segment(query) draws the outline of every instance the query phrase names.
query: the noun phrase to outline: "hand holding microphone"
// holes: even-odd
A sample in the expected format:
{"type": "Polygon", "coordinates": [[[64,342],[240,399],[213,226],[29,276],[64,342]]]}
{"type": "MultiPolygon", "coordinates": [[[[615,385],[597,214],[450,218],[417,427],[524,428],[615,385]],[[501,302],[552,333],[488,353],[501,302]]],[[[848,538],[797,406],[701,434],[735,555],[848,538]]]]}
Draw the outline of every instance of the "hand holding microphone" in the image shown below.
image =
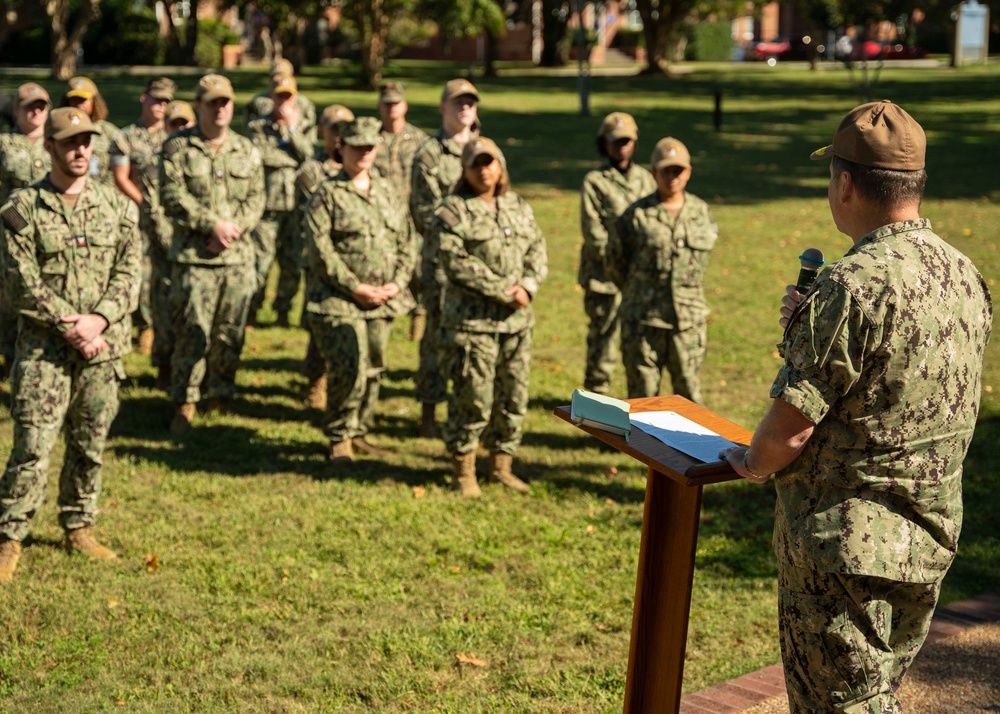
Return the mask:
{"type": "Polygon", "coordinates": [[[825,260],[822,252],[814,247],[805,250],[799,258],[801,267],[796,286],[787,286],[786,295],[782,300],[781,316],[779,323],[782,328],[786,328],[793,311],[808,293],[825,264],[825,260]]]}

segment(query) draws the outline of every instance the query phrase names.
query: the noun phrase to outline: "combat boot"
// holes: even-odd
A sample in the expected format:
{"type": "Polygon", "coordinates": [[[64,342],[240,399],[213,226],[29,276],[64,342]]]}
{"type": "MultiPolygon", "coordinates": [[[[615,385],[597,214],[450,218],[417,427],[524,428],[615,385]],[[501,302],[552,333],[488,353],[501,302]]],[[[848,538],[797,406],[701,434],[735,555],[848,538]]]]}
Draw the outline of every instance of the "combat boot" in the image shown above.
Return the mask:
{"type": "Polygon", "coordinates": [[[21,542],[9,539],[7,536],[0,535],[0,583],[10,582],[16,569],[21,552],[21,542]]]}
{"type": "Polygon", "coordinates": [[[179,434],[188,430],[194,422],[196,415],[196,405],[193,403],[184,403],[178,405],[174,416],[170,425],[170,432],[173,434],[179,434]]]}
{"type": "Polygon", "coordinates": [[[477,482],[475,467],[476,454],[474,450],[464,454],[457,454],[452,457],[453,473],[453,489],[460,491],[462,498],[477,499],[481,497],[481,490],[477,482]]]}
{"type": "Polygon", "coordinates": [[[490,467],[489,478],[490,482],[499,483],[523,494],[527,494],[531,492],[530,486],[512,473],[513,456],[503,452],[492,452],[490,458],[490,467]]]}
{"type": "Polygon", "coordinates": [[[282,310],[277,312],[277,319],[275,325],[279,328],[290,328],[289,316],[289,312],[286,310],[282,310]]]}
{"type": "Polygon", "coordinates": [[[154,340],[154,333],[153,328],[142,328],[139,335],[137,349],[138,353],[145,356],[149,356],[151,354],[154,340]]]}
{"type": "Polygon", "coordinates": [[[327,377],[325,375],[310,380],[307,393],[306,401],[310,407],[321,410],[325,410],[327,406],[327,377]]]}
{"type": "Polygon", "coordinates": [[[232,400],[227,397],[212,397],[208,399],[205,413],[212,414],[226,415],[232,413],[232,400]]]}
{"type": "Polygon", "coordinates": [[[426,314],[420,313],[414,313],[411,318],[410,332],[408,336],[410,341],[419,342],[422,340],[426,330],[426,314]]]}
{"type": "Polygon", "coordinates": [[[347,440],[339,442],[331,442],[328,456],[328,460],[331,464],[338,465],[351,464],[354,460],[352,440],[347,440]]]}
{"type": "Polygon", "coordinates": [[[435,415],[436,405],[432,404],[423,403],[421,418],[419,426],[419,435],[424,438],[429,438],[433,439],[440,438],[440,432],[436,423],[435,415]]]}
{"type": "Polygon", "coordinates": [[[102,560],[114,560],[118,557],[115,553],[98,542],[93,536],[89,527],[84,527],[66,531],[64,546],[69,554],[79,553],[102,560]]]}
{"type": "Polygon", "coordinates": [[[158,370],[155,386],[158,390],[169,393],[171,382],[171,367],[169,364],[160,366],[158,370]]]}

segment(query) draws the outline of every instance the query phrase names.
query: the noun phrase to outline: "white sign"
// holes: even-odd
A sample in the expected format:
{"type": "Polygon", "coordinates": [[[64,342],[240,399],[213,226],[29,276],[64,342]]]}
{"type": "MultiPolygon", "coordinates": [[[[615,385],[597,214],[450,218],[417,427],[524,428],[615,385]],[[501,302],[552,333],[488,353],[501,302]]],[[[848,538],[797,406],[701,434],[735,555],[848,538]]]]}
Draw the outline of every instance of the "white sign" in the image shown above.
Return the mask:
{"type": "Polygon", "coordinates": [[[956,66],[969,63],[986,62],[988,55],[989,27],[989,7],[981,4],[975,0],[968,0],[959,6],[956,25],[955,62],[956,66]]]}

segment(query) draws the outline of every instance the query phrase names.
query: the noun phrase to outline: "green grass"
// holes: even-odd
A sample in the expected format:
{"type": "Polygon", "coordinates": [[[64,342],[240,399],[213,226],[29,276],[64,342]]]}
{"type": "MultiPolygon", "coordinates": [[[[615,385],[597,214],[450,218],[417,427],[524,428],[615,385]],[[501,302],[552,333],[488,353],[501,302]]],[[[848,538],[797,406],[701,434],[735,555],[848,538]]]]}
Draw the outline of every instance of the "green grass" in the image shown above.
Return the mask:
{"type": "MultiPolygon", "coordinates": [[[[721,232],[705,283],[713,310],[703,384],[708,407],[752,430],[768,405],[767,392],[777,366],[777,306],[803,247],[818,246],[829,258],[846,252],[850,240],[835,231],[825,203],[825,165],[809,162],[807,153],[828,141],[840,117],[858,101],[847,73],[716,66],[677,79],[593,78],[592,117],[579,117],[574,78],[515,76],[481,81],[483,130],[506,150],[515,188],[528,198],[547,237],[551,273],[538,298],[530,410],[517,466],[536,491],[526,499],[489,487],[481,503],[461,503],[447,487],[447,464],[439,443],[416,438],[417,406],[411,397],[417,352],[399,320],[376,424],[381,443],[396,453],[384,463],[364,460],[343,473],[330,473],[316,413],[301,406],[306,380],[296,372],[306,344],[301,330],[261,329],[249,335],[235,416],[205,419],[179,444],[166,438],[170,406],[153,388],[149,360],[133,354],[126,362],[131,379],[107,454],[99,533],[123,555],[116,564],[86,562],[61,553],[54,501],[60,453],[50,476],[49,503],[41,510],[14,583],[0,591],[0,712],[266,712],[591,712],[620,710],[627,658],[645,472],[551,415],[581,381],[585,322],[575,276],[578,242],[578,185],[594,162],[593,139],[601,115],[627,109],[639,120],[643,160],[659,137],[674,134],[691,147],[696,169],[689,189],[710,201],[721,232]],[[713,90],[724,91],[724,131],[712,128],[713,90]],[[477,657],[486,667],[458,663],[458,654],[477,657]],[[147,570],[146,554],[159,555],[159,569],[147,570]]],[[[777,661],[775,568],[770,546],[774,489],[734,482],[705,489],[685,679],[688,692],[777,661]]],[[[1000,137],[1000,69],[884,71],[879,94],[906,106],[928,130],[930,183],[923,211],[940,234],[971,256],[992,285],[1000,269],[1000,186],[991,161],[1000,137]]],[[[966,466],[966,520],[959,556],[944,584],[945,602],[1000,588],[1000,499],[994,486],[998,467],[1000,362],[996,339],[988,350],[981,420],[966,466]]],[[[414,123],[433,129],[439,87],[456,69],[417,63],[389,68],[407,82],[414,123]]],[[[374,106],[375,94],[352,91],[350,75],[336,67],[309,71],[299,85],[321,105],[335,101],[362,110],[374,106]]],[[[121,126],[133,120],[144,77],[98,78],[121,126]]],[[[241,101],[265,84],[261,73],[234,75],[241,101]]],[[[1,409],[0,442],[9,449],[12,422],[1,409]]],[[[190,93],[196,80],[184,76],[179,84],[190,93]]]]}

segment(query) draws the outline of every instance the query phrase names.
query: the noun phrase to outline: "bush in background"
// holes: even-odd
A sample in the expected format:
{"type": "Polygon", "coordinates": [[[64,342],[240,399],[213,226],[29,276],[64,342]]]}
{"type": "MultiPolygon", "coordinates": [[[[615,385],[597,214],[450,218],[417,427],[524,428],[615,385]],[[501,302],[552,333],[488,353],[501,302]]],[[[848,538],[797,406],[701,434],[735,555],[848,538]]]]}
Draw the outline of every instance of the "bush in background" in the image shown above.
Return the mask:
{"type": "Polygon", "coordinates": [[[686,48],[685,59],[700,61],[726,61],[731,58],[733,45],[732,36],[732,27],[730,22],[717,21],[709,22],[702,21],[695,25],[692,34],[692,40],[686,48]]]}

